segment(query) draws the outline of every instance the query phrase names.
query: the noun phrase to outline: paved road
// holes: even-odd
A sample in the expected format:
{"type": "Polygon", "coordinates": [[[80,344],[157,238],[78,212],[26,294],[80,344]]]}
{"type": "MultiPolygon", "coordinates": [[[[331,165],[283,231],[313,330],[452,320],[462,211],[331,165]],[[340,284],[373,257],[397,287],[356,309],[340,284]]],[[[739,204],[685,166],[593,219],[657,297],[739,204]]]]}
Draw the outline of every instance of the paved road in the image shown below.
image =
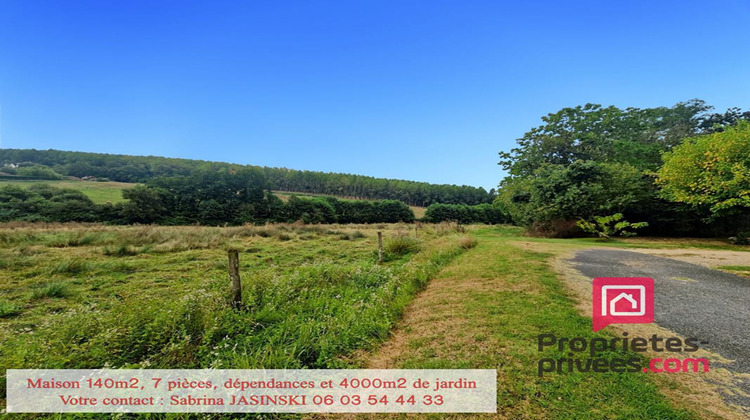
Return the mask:
{"type": "MultiPolygon", "coordinates": [[[[693,337],[709,341],[710,345],[700,346],[711,350],[734,362],[724,366],[734,372],[750,374],[750,279],[675,260],[629,251],[593,249],[580,251],[569,262],[586,277],[652,277],[655,282],[655,322],[685,337],[693,337]]],[[[750,410],[750,397],[724,396],[730,401],[750,410]]],[[[750,396],[750,379],[745,378],[738,386],[750,396]]]]}

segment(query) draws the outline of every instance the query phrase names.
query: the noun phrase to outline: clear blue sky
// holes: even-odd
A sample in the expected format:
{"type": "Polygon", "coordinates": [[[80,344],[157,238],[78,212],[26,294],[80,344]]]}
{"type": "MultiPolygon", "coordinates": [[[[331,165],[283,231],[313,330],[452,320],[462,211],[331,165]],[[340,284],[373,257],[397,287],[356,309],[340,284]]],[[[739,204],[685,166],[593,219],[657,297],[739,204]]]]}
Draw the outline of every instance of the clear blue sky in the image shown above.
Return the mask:
{"type": "Polygon", "coordinates": [[[722,110],[732,106],[750,109],[750,1],[434,1],[200,1],[58,1],[4,0],[0,2],[0,105],[2,109],[2,147],[70,150],[192,158],[477,186],[494,188],[503,175],[497,164],[497,151],[509,149],[524,132],[540,123],[541,116],[564,107],[590,102],[625,107],[667,106],[697,97],[722,110]]]}

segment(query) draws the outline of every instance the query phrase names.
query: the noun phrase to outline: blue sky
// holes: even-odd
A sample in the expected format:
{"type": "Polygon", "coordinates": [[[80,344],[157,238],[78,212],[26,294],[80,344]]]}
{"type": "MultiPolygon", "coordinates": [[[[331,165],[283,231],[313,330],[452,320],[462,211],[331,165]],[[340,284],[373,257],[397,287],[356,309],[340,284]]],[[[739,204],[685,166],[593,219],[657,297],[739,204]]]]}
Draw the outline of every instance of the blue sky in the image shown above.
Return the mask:
{"type": "Polygon", "coordinates": [[[667,106],[697,97],[722,110],[732,106],[750,109],[749,1],[569,1],[299,1],[61,1],[3,0],[0,4],[0,105],[2,109],[2,147],[69,150],[191,158],[495,188],[503,174],[497,164],[497,151],[507,150],[545,114],[588,102],[625,107],[667,106]]]}

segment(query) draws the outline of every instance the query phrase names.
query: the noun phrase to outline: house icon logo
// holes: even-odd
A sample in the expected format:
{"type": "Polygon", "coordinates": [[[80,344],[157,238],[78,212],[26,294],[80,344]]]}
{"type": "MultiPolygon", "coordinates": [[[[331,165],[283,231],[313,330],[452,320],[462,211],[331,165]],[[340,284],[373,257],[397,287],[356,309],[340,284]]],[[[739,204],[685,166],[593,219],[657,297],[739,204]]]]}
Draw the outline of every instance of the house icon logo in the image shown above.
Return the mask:
{"type": "Polygon", "coordinates": [[[653,279],[649,278],[594,278],[593,283],[593,328],[595,332],[612,323],[653,323],[654,311],[654,299],[653,295],[654,285],[653,279]]]}
{"type": "MultiPolygon", "coordinates": [[[[645,314],[645,306],[641,303],[645,301],[645,286],[625,286],[617,285],[615,286],[606,286],[602,287],[602,316],[610,315],[621,316],[639,316],[645,314]],[[632,289],[633,293],[623,291],[615,297],[607,302],[607,294],[609,290],[616,289],[620,290],[625,289],[632,289]],[[630,304],[629,309],[621,310],[617,310],[618,307],[622,308],[623,305],[618,305],[623,299],[630,304]],[[637,293],[637,297],[633,296],[637,293]]],[[[627,303],[625,306],[627,309],[627,303]]]]}

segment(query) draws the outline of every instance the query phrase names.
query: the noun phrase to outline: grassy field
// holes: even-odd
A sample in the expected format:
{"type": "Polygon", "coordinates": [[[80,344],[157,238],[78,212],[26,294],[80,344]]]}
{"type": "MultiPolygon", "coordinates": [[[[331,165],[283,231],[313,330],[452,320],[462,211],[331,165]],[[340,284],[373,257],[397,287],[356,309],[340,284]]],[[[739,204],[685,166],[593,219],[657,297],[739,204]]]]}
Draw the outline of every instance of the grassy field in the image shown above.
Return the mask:
{"type": "Polygon", "coordinates": [[[124,201],[122,194],[122,190],[133,187],[138,184],[118,182],[104,182],[88,181],[66,180],[0,180],[0,187],[11,184],[18,186],[27,186],[35,184],[48,184],[58,188],[68,188],[81,191],[93,201],[98,204],[104,204],[108,202],[115,203],[124,201]]]}
{"type": "Polygon", "coordinates": [[[29,225],[13,223],[0,226],[0,375],[8,368],[178,367],[251,368],[329,368],[351,366],[348,355],[354,351],[372,347],[383,340],[415,293],[450,260],[474,245],[474,240],[457,233],[448,225],[423,230],[417,240],[407,225],[335,226],[270,225],[227,228],[191,227],[107,227],[99,225],[29,225]],[[240,250],[246,311],[236,312],[228,306],[227,249],[240,250]],[[385,232],[385,264],[377,264],[376,229],[385,232]]]}
{"type": "MultiPolygon", "coordinates": [[[[604,245],[618,247],[672,246],[721,247],[721,242],[633,239],[603,243],[592,239],[554,240],[524,237],[518,227],[472,227],[468,236],[448,224],[424,227],[416,240],[410,225],[278,225],[233,227],[229,228],[26,224],[0,224],[0,373],[9,368],[175,367],[192,368],[329,368],[352,367],[397,368],[493,368],[498,370],[498,414],[492,418],[597,418],[684,419],[705,417],[703,413],[664,396],[664,387],[674,386],[637,373],[537,375],[537,360],[568,356],[555,350],[536,351],[536,335],[549,332],[566,337],[610,337],[606,331],[592,333],[590,318],[578,312],[572,295],[548,263],[558,250],[604,245]],[[226,249],[239,249],[246,311],[233,311],[228,304],[226,249]],[[376,229],[386,232],[386,264],[377,264],[376,229]],[[521,247],[520,242],[544,244],[546,252],[521,247]],[[393,335],[393,327],[405,312],[405,317],[393,335]]],[[[616,352],[605,352],[604,359],[623,356],[616,352]]]]}

